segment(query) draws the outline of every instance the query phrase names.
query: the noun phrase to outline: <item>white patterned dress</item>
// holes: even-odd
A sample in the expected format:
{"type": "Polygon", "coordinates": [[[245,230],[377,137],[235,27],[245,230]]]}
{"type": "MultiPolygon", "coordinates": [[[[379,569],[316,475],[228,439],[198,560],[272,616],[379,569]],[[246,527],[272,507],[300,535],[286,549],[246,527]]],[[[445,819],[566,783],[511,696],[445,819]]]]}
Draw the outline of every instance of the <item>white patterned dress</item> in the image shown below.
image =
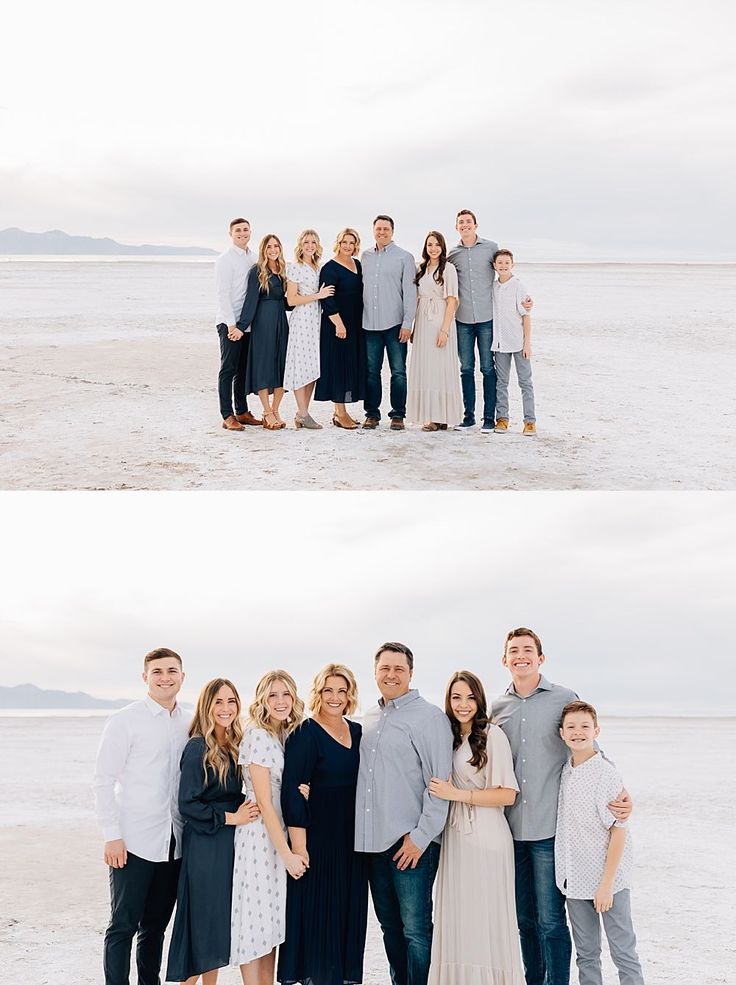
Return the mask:
{"type": "MultiPolygon", "coordinates": [[[[255,822],[237,826],[235,832],[235,850],[231,920],[231,965],[245,964],[267,954],[285,940],[286,870],[268,835],[263,818],[259,817],[255,822]]],[[[269,731],[251,725],[246,727],[240,749],[239,762],[243,768],[243,789],[246,799],[256,800],[248,765],[255,764],[268,768],[270,772],[272,802],[284,830],[280,801],[284,754],[281,744],[269,731]]]]}
{"type": "MultiPolygon", "coordinates": [[[[289,324],[289,336],[284,377],[284,389],[291,391],[300,388],[318,379],[320,375],[320,337],[321,309],[318,300],[307,304],[297,306],[290,315],[289,324]]],[[[317,293],[319,289],[319,273],[306,263],[287,263],[287,280],[297,284],[299,296],[304,296],[317,293]]]]}

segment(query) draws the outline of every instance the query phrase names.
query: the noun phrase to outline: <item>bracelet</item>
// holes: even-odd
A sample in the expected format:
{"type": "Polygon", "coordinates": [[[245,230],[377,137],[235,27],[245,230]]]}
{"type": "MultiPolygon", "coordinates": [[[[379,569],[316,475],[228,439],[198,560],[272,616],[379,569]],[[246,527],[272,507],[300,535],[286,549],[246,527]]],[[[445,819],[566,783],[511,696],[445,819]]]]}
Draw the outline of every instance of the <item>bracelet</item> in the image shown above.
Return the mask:
{"type": "Polygon", "coordinates": [[[474,792],[471,788],[470,793],[469,805],[472,806],[473,806],[473,796],[474,792]]]}

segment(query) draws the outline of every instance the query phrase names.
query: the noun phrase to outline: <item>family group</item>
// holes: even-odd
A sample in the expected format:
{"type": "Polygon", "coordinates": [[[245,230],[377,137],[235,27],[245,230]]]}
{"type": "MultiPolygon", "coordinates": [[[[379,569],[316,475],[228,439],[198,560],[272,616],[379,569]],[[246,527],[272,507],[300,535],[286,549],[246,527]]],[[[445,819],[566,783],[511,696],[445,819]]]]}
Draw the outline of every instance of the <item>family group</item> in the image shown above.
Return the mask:
{"type": "Polygon", "coordinates": [[[476,425],[476,349],[483,379],[483,433],[509,431],[509,376],[514,362],[523,402],[523,434],[535,435],[536,423],[531,365],[531,299],[513,271],[513,253],[478,235],[475,213],[463,208],[455,218],[460,241],[449,253],[443,233],[433,230],[425,237],[420,264],[394,241],[394,219],[379,214],[373,222],[374,247],[363,252],[359,261],[360,237],[354,228],[344,228],[336,237],[333,258],[322,264],[322,247],[316,230],[306,229],[298,236],[292,264],[285,261],[282,243],[274,233],[263,237],[256,257],[249,247],[251,228],[248,219],[232,219],[229,231],[232,244],[215,262],[221,364],[217,386],[224,428],[234,432],[256,424],[275,431],[287,426],[279,411],[285,391],[293,391],[297,406],[296,429],[321,430],[309,411],[312,398],[334,404],[332,424],[352,431],[361,425],[346,406],[362,400],[364,411],[363,429],[377,429],[381,418],[383,362],[387,355],[390,372],[391,430],[405,430],[405,419],[421,425],[423,431],[470,430],[476,425]],[[258,394],[260,418],[249,411],[247,395],[258,394]],[[413,347],[407,378],[407,349],[413,347]]]}
{"type": "Polygon", "coordinates": [[[341,985],[362,982],[369,888],[395,985],[569,985],[571,949],[565,905],[574,937],[580,985],[601,985],[601,919],[622,984],[643,985],[629,903],[631,852],[626,823],[633,807],[614,765],[597,749],[597,712],[569,689],[550,682],[539,672],[545,658],[538,635],[523,626],[508,633],[501,656],[512,683],[489,707],[480,678],[467,670],[453,673],[446,690],[444,712],[411,688],[415,657],[404,643],[385,642],[373,657],[379,699],[359,723],[351,719],[359,703],[354,673],[342,664],[328,664],[313,679],[307,720],[291,674],[277,669],[261,677],[243,725],[239,694],[233,682],[219,677],[203,686],[190,722],[176,700],[185,677],[180,656],[167,648],[154,649],[143,659],[147,697],[117,712],[106,723],[98,753],[94,786],[110,879],[111,916],[104,943],[105,985],[128,985],[133,938],[136,934],[139,985],[158,985],[165,931],[176,904],[166,980],[214,985],[221,966],[239,965],[244,985],[341,985]]]}

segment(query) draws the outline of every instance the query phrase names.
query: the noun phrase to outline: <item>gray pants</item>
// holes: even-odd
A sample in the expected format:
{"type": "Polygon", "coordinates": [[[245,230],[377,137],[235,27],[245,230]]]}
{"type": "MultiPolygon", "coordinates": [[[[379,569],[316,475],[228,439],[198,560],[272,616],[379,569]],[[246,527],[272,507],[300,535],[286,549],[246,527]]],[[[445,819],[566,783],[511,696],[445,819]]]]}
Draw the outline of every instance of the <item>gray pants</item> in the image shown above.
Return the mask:
{"type": "Polygon", "coordinates": [[[536,422],[533,391],[531,361],[523,356],[522,351],[512,353],[494,352],[494,358],[497,382],[496,419],[509,419],[509,408],[508,391],[512,357],[515,363],[517,377],[522,395],[524,422],[536,422]]]}
{"type": "Polygon", "coordinates": [[[624,889],[614,895],[612,908],[602,914],[596,913],[592,900],[567,899],[567,907],[575,946],[579,980],[580,985],[602,985],[600,924],[602,919],[612,959],[617,968],[621,985],[645,985],[636,949],[636,939],[632,925],[629,889],[624,889]]]}

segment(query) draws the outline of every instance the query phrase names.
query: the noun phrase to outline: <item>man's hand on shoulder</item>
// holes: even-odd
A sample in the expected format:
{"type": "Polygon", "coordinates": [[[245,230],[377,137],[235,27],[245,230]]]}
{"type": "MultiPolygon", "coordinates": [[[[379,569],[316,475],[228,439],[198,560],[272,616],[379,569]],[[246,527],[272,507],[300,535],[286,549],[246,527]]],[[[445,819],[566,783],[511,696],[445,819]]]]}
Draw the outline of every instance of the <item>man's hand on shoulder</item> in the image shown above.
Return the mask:
{"type": "Polygon", "coordinates": [[[123,868],[127,863],[127,850],[123,839],[118,839],[105,842],[104,847],[104,863],[113,868],[123,868]]]}
{"type": "Polygon", "coordinates": [[[410,867],[415,868],[423,852],[413,842],[408,833],[404,837],[402,845],[398,852],[393,856],[393,860],[397,863],[397,867],[401,872],[410,867]]]}
{"type": "Polygon", "coordinates": [[[628,792],[624,788],[615,801],[609,802],[608,807],[617,820],[624,821],[628,820],[633,810],[633,802],[628,792]]]}

